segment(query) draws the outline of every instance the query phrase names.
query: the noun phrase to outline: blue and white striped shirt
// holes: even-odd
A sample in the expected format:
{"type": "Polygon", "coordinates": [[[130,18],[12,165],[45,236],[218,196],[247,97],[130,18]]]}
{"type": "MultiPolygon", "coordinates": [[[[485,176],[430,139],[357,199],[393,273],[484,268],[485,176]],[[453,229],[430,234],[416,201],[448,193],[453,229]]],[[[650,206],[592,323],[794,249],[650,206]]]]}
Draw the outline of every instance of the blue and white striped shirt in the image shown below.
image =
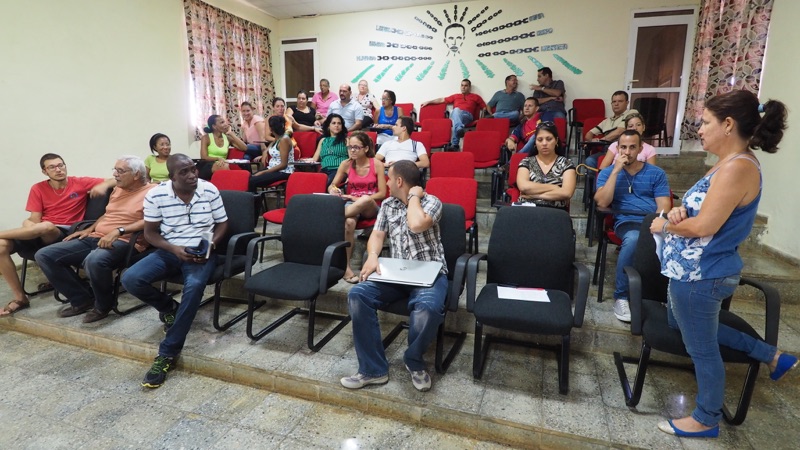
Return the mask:
{"type": "Polygon", "coordinates": [[[203,232],[212,231],[216,223],[222,223],[227,221],[227,216],[218,189],[210,183],[198,178],[198,185],[190,202],[187,204],[176,195],[173,189],[171,180],[163,182],[149,191],[144,200],[144,221],[149,222],[160,222],[160,230],[165,239],[173,245],[184,246],[198,245],[203,232]]]}

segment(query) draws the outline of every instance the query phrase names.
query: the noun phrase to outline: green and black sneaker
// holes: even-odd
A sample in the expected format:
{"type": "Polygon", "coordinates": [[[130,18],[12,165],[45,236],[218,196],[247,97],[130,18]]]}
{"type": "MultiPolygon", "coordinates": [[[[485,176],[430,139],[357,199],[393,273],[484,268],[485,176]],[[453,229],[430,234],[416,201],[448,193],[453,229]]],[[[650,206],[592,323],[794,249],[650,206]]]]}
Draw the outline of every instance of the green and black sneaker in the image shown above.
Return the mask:
{"type": "Polygon", "coordinates": [[[175,364],[175,358],[171,357],[166,357],[160,355],[156,357],[152,366],[145,376],[141,384],[143,387],[154,388],[158,388],[164,383],[168,371],[172,370],[175,364]]]}
{"type": "Polygon", "coordinates": [[[164,333],[166,334],[170,327],[174,324],[175,320],[175,315],[176,317],[179,305],[177,302],[173,302],[173,310],[168,313],[159,313],[159,318],[162,323],[164,323],[164,333]]]}

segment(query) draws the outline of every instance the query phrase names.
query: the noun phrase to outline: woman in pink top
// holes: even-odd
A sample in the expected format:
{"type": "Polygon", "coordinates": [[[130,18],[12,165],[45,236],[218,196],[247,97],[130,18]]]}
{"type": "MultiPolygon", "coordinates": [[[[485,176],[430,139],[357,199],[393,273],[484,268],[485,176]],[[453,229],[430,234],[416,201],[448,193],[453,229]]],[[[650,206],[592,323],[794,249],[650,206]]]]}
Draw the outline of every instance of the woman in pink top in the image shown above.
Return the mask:
{"type": "MultiPolygon", "coordinates": [[[[652,165],[656,165],[656,152],[653,146],[642,141],[642,148],[637,157],[638,160],[652,165]]],[[[634,129],[642,135],[645,130],[644,119],[640,114],[634,113],[627,117],[625,121],[626,129],[634,129]]],[[[615,160],[618,153],[617,148],[619,143],[615,142],[610,145],[606,154],[598,169],[601,170],[611,165],[615,160]]]]}
{"type": "Polygon", "coordinates": [[[267,133],[265,120],[262,116],[254,114],[254,110],[250,102],[243,102],[240,107],[240,111],[242,119],[241,125],[241,129],[243,137],[243,141],[247,144],[246,159],[254,159],[262,154],[263,150],[267,147],[262,147],[262,142],[266,140],[267,133]]]}
{"type": "Polygon", "coordinates": [[[347,282],[353,284],[358,283],[359,276],[354,273],[350,266],[356,224],[359,218],[368,219],[376,217],[378,213],[380,203],[386,196],[386,180],[383,163],[375,158],[374,144],[368,135],[357,130],[348,139],[348,150],[349,158],[341,163],[332,183],[328,188],[329,194],[338,195],[347,200],[345,207],[345,238],[351,245],[347,247],[347,268],[343,279],[347,282]],[[347,178],[347,194],[343,194],[338,187],[347,178]]]}
{"type": "MultiPolygon", "coordinates": [[[[330,92],[330,82],[326,79],[320,79],[320,91],[313,95],[311,101],[311,105],[316,111],[316,120],[321,123],[327,116],[329,107],[338,97],[338,96],[330,92]]],[[[315,124],[319,126],[319,123],[315,124]]]]}

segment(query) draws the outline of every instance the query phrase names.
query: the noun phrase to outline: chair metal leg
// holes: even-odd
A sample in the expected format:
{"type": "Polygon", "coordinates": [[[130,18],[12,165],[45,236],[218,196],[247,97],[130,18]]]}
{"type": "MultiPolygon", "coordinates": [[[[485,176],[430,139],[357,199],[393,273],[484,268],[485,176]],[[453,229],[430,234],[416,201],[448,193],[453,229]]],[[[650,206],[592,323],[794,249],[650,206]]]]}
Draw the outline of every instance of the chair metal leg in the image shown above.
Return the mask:
{"type": "Polygon", "coordinates": [[[594,280],[593,280],[598,287],[598,291],[597,302],[599,303],[603,302],[603,292],[605,277],[607,247],[608,241],[602,236],[599,243],[594,276],[594,280]]]}
{"type": "MultiPolygon", "coordinates": [[[[452,362],[459,352],[466,338],[466,332],[460,332],[446,331],[444,328],[444,322],[438,327],[437,334],[435,356],[435,362],[434,366],[437,373],[444,375],[452,362]],[[444,340],[445,336],[456,339],[448,351],[446,356],[444,356],[444,340]]],[[[401,332],[409,328],[408,323],[404,321],[399,323],[386,335],[382,341],[384,349],[388,348],[401,332]]]]}
{"type": "Polygon", "coordinates": [[[649,360],[651,349],[647,343],[643,342],[642,345],[639,358],[624,357],[618,352],[614,352],[614,358],[618,373],[619,378],[625,398],[625,402],[628,407],[635,408],[639,403],[643,389],[646,372],[649,365],[649,360]],[[637,363],[637,370],[634,381],[633,390],[632,390],[624,367],[624,363],[637,363]]]}
{"type": "Polygon", "coordinates": [[[473,355],[473,377],[478,380],[481,379],[485,364],[486,358],[487,358],[491,341],[490,336],[486,336],[486,341],[484,345],[483,340],[483,335],[482,331],[483,327],[480,323],[476,321],[475,332],[475,337],[473,355]]]}
{"type": "Polygon", "coordinates": [[[314,352],[318,351],[322,348],[351,321],[351,317],[348,315],[342,315],[324,312],[316,312],[316,297],[310,301],[310,306],[307,312],[309,318],[308,331],[308,338],[307,342],[308,348],[314,352]],[[332,330],[323,337],[315,345],[314,340],[314,329],[316,316],[338,320],[340,321],[333,330],[332,330]]]}
{"type": "Polygon", "coordinates": [[[560,394],[565,395],[568,393],[569,383],[569,367],[570,345],[570,340],[571,336],[568,334],[563,336],[562,337],[562,342],[559,350],[558,363],[558,369],[559,391],[560,394]]]}
{"type": "Polygon", "coordinates": [[[121,277],[122,271],[118,271],[115,277],[114,284],[114,290],[113,294],[114,298],[114,305],[112,309],[117,315],[124,316],[141,309],[147,306],[147,304],[139,301],[139,303],[129,308],[125,309],[119,309],[119,294],[126,292],[121,287],[121,277]]]}
{"type": "MultiPolygon", "coordinates": [[[[248,316],[249,308],[223,324],[220,324],[220,304],[223,302],[239,304],[249,304],[248,300],[226,297],[221,297],[221,289],[222,281],[215,284],[214,302],[213,321],[214,328],[219,331],[224,331],[248,316]]],[[[254,310],[258,309],[262,306],[266,304],[265,300],[255,301],[254,310]]]]}
{"type": "Polygon", "coordinates": [[[726,405],[723,405],[723,417],[726,423],[733,425],[739,425],[743,423],[747,414],[760,367],[760,363],[756,362],[750,364],[746,376],[736,410],[735,415],[732,415],[726,405]]]}
{"type": "MultiPolygon", "coordinates": [[[[28,259],[23,257],[20,278],[21,283],[24,293],[29,297],[37,295],[41,293],[52,291],[53,289],[52,285],[48,282],[44,282],[39,285],[35,291],[28,291],[25,286],[26,286],[27,275],[28,269],[28,259]]],[[[62,303],[66,303],[66,299],[65,302],[57,298],[57,300],[61,301],[62,303]]]]}

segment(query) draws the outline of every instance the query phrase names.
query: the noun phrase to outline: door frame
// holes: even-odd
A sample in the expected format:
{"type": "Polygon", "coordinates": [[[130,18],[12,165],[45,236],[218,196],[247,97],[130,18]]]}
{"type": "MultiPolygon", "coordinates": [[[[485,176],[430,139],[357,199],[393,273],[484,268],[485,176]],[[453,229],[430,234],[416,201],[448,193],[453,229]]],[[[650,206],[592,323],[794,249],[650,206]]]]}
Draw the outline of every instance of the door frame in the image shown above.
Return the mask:
{"type": "Polygon", "coordinates": [[[699,11],[697,6],[677,6],[671,7],[636,9],[631,11],[631,24],[629,32],[629,42],[627,66],[625,76],[626,84],[629,95],[640,93],[671,93],[678,92],[678,107],[676,111],[675,127],[672,131],[673,138],[671,147],[656,147],[657,153],[661,155],[676,155],[680,153],[681,144],[680,131],[683,120],[688,92],[692,62],[691,58],[693,50],[699,11]],[[676,88],[632,88],[638,30],[640,27],[644,27],[687,24],[687,32],[684,53],[684,60],[680,86],[676,91],[676,88]],[[644,17],[636,18],[636,14],[657,12],[692,10],[693,14],[666,16],[644,17]]]}

